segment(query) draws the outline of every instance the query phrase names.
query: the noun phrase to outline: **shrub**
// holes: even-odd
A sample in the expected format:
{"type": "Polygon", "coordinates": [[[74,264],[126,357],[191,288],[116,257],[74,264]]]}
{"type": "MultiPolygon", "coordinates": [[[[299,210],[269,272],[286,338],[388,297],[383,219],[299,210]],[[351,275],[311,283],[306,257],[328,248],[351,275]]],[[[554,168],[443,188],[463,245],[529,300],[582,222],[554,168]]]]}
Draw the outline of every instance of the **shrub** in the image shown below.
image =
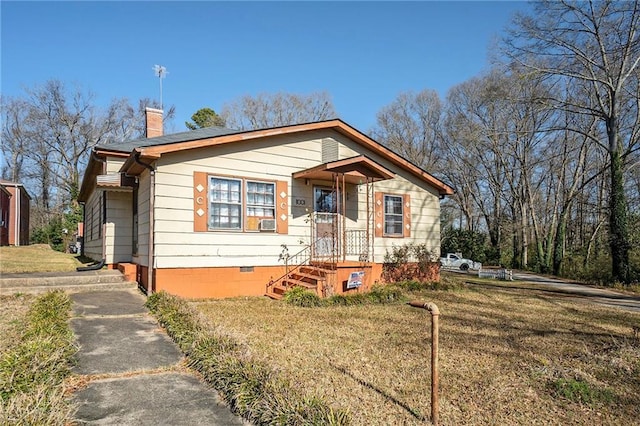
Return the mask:
{"type": "Polygon", "coordinates": [[[416,281],[425,282],[438,281],[440,267],[438,259],[427,249],[426,244],[406,244],[399,246],[393,246],[390,253],[388,250],[385,255],[382,275],[382,279],[386,282],[416,281]]]}
{"type": "Polygon", "coordinates": [[[0,356],[0,424],[65,424],[71,419],[71,409],[63,394],[63,380],[69,375],[76,349],[73,343],[73,334],[68,325],[71,303],[67,295],[61,291],[47,293],[36,300],[27,314],[24,326],[20,334],[20,342],[0,356]]]}
{"type": "Polygon", "coordinates": [[[396,286],[382,285],[374,285],[369,293],[365,293],[366,297],[372,303],[384,304],[402,301],[405,299],[400,288],[396,286]]]}
{"type": "Polygon", "coordinates": [[[304,307],[316,307],[322,304],[320,297],[315,293],[304,288],[305,287],[295,286],[287,291],[283,296],[283,300],[287,303],[295,306],[304,307]]]}
{"type": "MultiPolygon", "coordinates": [[[[147,306],[187,355],[187,365],[199,372],[205,380],[218,390],[233,411],[256,424],[317,425],[349,425],[349,417],[344,411],[333,409],[317,397],[303,395],[289,383],[279,378],[269,365],[254,359],[250,356],[248,350],[234,339],[218,330],[214,331],[203,326],[196,311],[186,301],[162,292],[152,295],[147,302],[147,306]]],[[[301,299],[313,299],[305,295],[301,299]]]]}

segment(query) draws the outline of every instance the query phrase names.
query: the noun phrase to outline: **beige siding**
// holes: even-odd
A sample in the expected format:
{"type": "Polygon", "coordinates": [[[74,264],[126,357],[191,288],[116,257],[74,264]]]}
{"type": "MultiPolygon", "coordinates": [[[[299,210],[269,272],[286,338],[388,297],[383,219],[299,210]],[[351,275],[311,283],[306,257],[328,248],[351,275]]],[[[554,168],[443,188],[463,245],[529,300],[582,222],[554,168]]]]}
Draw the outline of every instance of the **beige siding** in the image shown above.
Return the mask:
{"type": "Polygon", "coordinates": [[[102,191],[93,191],[84,207],[85,211],[84,242],[84,255],[97,261],[103,259],[103,244],[100,231],[101,231],[101,216],[102,206],[101,208],[102,195],[102,191]]]}
{"type": "Polygon", "coordinates": [[[135,262],[143,266],[148,266],[149,233],[149,197],[150,173],[146,171],[139,177],[138,196],[138,253],[133,258],[135,262]]]}
{"type": "Polygon", "coordinates": [[[106,166],[106,172],[107,174],[120,172],[119,171],[121,167],[124,163],[126,159],[125,158],[115,157],[107,157],[106,166]]]}
{"type": "MultiPolygon", "coordinates": [[[[396,173],[395,179],[374,183],[375,191],[398,195],[409,194],[411,199],[411,238],[394,238],[384,237],[375,239],[374,248],[375,262],[383,262],[385,253],[395,245],[402,245],[407,243],[426,244],[428,248],[435,256],[439,257],[440,245],[440,201],[438,192],[433,188],[411,174],[398,168],[388,161],[344,136],[340,135],[335,137],[340,141],[340,154],[342,158],[346,158],[364,154],[384,167],[396,173]]],[[[360,204],[359,211],[363,213],[366,211],[366,198],[363,198],[365,205],[360,204]]]]}
{"type": "Polygon", "coordinates": [[[105,259],[108,264],[123,262],[131,262],[132,258],[132,192],[107,192],[107,207],[105,228],[105,259]]]}
{"type": "MultiPolygon", "coordinates": [[[[310,241],[310,227],[307,216],[313,211],[313,185],[330,186],[330,182],[316,182],[292,181],[292,173],[321,164],[321,138],[332,137],[339,142],[339,155],[341,159],[364,154],[398,174],[398,168],[343,136],[333,131],[319,131],[300,135],[274,137],[260,141],[252,141],[166,154],[158,161],[156,172],[155,226],[155,244],[156,268],[185,267],[246,266],[277,265],[282,243],[288,245],[290,254],[294,254],[310,241]],[[218,175],[271,180],[283,180],[289,182],[289,234],[285,235],[272,233],[212,232],[193,233],[193,175],[195,171],[218,175]]],[[[393,180],[376,183],[375,190],[390,193],[410,193],[412,208],[412,238],[376,238],[375,243],[376,261],[381,262],[387,249],[394,245],[410,242],[427,243],[433,251],[439,248],[439,200],[437,192],[404,171],[393,180]]],[[[366,185],[348,185],[347,228],[352,229],[366,229],[366,185]]],[[[141,204],[140,235],[140,253],[147,253],[141,249],[146,240],[142,237],[142,229],[148,230],[148,215],[145,229],[143,225],[143,209],[141,204]]],[[[140,200],[147,200],[149,196],[142,193],[144,179],[140,179],[140,200]]]]}
{"type": "Polygon", "coordinates": [[[374,241],[374,253],[376,262],[383,262],[385,254],[395,245],[403,245],[409,243],[421,244],[425,243],[435,257],[439,257],[440,245],[440,210],[439,197],[425,190],[414,182],[401,176],[399,176],[392,180],[375,183],[375,191],[398,195],[409,194],[411,201],[411,238],[378,237],[374,241]]]}

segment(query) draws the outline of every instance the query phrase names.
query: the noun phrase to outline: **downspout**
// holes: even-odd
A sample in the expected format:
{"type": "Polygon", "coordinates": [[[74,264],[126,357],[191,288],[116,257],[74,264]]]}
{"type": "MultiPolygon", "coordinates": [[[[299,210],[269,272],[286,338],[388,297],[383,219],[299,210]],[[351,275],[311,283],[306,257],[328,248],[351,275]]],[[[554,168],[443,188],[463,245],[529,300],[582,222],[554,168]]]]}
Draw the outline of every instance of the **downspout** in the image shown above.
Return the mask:
{"type": "MultiPolygon", "coordinates": [[[[106,215],[107,193],[104,190],[101,195],[100,209],[99,213],[101,233],[102,245],[103,261],[106,265],[106,252],[107,228],[106,224],[107,220],[106,215]]],[[[115,266],[114,257],[116,256],[112,256],[112,262],[114,262],[111,266],[115,266]]]]}
{"type": "Polygon", "coordinates": [[[138,164],[146,168],[150,173],[149,204],[149,231],[148,254],[147,288],[147,296],[153,295],[153,286],[154,256],[154,218],[155,184],[155,171],[154,167],[148,164],[141,162],[139,158],[141,152],[137,152],[134,156],[134,161],[138,164]]]}
{"type": "Polygon", "coordinates": [[[85,229],[84,225],[86,224],[86,203],[84,202],[79,202],[80,205],[82,205],[83,213],[83,223],[82,221],[83,227],[82,225],[83,230],[81,238],[80,252],[80,256],[84,257],[85,253],[85,239],[84,235],[85,229]]]}

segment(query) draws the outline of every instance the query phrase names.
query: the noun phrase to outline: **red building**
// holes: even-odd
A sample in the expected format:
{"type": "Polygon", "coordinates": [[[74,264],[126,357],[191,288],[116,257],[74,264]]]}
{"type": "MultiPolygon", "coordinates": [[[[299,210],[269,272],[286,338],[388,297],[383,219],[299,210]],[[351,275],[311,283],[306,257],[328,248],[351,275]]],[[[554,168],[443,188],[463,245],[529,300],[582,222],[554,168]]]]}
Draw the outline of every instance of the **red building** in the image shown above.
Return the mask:
{"type": "Polygon", "coordinates": [[[0,181],[0,245],[13,245],[17,246],[29,244],[30,196],[22,184],[1,180],[0,181]]]}
{"type": "Polygon", "coordinates": [[[0,246],[5,246],[9,245],[9,213],[10,207],[11,193],[4,187],[0,185],[0,246]]]}

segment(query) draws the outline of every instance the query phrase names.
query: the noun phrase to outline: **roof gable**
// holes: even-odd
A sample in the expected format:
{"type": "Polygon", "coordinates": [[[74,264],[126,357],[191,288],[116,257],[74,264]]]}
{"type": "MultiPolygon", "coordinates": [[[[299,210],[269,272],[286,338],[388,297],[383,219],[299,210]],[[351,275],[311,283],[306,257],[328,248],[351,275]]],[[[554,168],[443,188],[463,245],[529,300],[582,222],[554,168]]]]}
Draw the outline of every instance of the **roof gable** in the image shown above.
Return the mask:
{"type": "MultiPolygon", "coordinates": [[[[320,130],[332,129],[386,159],[396,166],[409,172],[438,190],[441,195],[450,195],[454,193],[452,188],[402,157],[339,119],[254,130],[242,131],[219,127],[211,127],[185,132],[145,139],[139,139],[121,144],[97,146],[94,151],[106,155],[114,154],[120,156],[126,151],[130,154],[120,170],[128,174],[135,175],[142,173],[146,168],[163,155],[181,151],[259,139],[270,138],[275,136],[296,134],[320,130]]],[[[81,194],[85,193],[86,183],[83,181],[81,194]]]]}

